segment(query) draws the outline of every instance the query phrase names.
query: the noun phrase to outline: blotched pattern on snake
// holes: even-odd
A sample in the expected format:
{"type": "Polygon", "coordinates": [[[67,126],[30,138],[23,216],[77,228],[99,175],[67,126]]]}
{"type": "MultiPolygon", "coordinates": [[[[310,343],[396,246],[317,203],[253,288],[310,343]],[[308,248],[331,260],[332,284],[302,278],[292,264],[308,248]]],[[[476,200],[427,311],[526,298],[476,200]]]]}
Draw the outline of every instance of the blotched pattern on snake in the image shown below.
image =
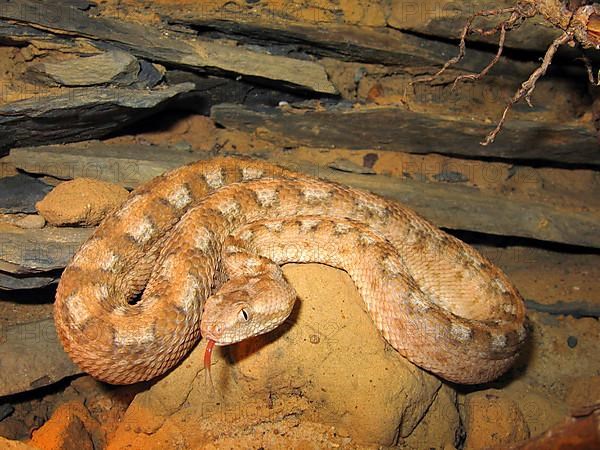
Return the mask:
{"type": "Polygon", "coordinates": [[[97,378],[117,385],[155,378],[177,364],[200,339],[201,334],[224,345],[273,329],[289,315],[295,295],[277,265],[289,262],[319,262],[346,269],[359,289],[374,323],[388,343],[410,361],[446,379],[461,383],[480,383],[496,378],[511,366],[525,337],[523,300],[506,276],[473,248],[442,231],[405,206],[370,193],[302,175],[259,161],[231,158],[220,158],[187,165],[158,177],[134,190],[124,205],[104,219],[89,240],[82,245],[62,275],[56,295],[55,320],[58,334],[68,354],[82,369],[97,378]]]}

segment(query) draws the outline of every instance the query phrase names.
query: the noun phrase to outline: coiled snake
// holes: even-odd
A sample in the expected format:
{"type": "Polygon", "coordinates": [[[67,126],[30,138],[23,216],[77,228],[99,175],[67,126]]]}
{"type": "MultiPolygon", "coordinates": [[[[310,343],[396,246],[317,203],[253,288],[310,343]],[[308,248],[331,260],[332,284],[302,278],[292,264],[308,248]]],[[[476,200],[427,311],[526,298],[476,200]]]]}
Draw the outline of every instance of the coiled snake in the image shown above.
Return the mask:
{"type": "Polygon", "coordinates": [[[178,363],[203,335],[221,346],[269,331],[285,320],[296,296],[277,265],[287,262],[320,262],[347,270],[361,293],[374,323],[388,343],[410,361],[446,379],[460,383],[480,383],[496,378],[511,366],[525,337],[523,300],[506,276],[473,248],[443,232],[405,206],[356,189],[294,173],[267,163],[246,159],[221,158],[189,164],[162,175],[134,190],[123,206],[105,218],[87,242],[82,245],[62,275],[56,295],[55,322],[62,345],[79,367],[98,379],[121,385],[154,378],[178,363]]]}

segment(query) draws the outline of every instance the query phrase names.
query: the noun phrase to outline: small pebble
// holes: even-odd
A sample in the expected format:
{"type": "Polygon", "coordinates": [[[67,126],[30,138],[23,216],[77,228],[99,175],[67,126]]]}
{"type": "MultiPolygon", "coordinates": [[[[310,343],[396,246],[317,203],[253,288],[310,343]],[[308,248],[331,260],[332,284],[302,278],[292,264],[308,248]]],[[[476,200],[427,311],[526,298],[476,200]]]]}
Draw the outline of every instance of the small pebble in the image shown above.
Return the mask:
{"type": "Polygon", "coordinates": [[[573,348],[577,346],[578,342],[578,339],[574,336],[569,336],[567,339],[567,346],[568,344],[569,348],[573,348]]]}
{"type": "Polygon", "coordinates": [[[39,229],[43,228],[46,222],[44,218],[40,215],[34,214],[32,215],[28,215],[16,221],[15,224],[17,226],[24,229],[39,229]]]}

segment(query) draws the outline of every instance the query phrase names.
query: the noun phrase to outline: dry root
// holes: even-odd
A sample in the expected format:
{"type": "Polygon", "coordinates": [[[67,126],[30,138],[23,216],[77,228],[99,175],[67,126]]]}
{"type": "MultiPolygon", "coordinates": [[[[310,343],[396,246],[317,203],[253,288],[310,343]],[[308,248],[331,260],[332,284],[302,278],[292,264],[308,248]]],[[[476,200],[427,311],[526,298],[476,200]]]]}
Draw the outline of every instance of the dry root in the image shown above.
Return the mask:
{"type": "MultiPolygon", "coordinates": [[[[536,82],[546,73],[558,48],[564,44],[577,45],[583,48],[591,48],[600,49],[600,5],[596,4],[589,5],[587,1],[533,0],[519,0],[515,7],[480,11],[470,17],[462,31],[460,38],[458,55],[446,62],[442,68],[432,76],[420,78],[410,83],[430,82],[437,78],[450,67],[458,63],[465,55],[467,35],[474,34],[485,36],[499,34],[498,50],[495,56],[491,61],[481,72],[474,74],[460,75],[454,80],[452,90],[461,81],[473,81],[481,79],[499,60],[503,51],[507,32],[518,27],[525,21],[537,15],[541,15],[555,27],[561,30],[562,34],[549,45],[541,64],[520,87],[508,103],[495,129],[489,133],[481,144],[487,145],[493,142],[502,128],[512,106],[523,99],[531,106],[531,95],[536,86],[536,82]],[[476,18],[506,15],[510,16],[494,27],[486,29],[472,27],[476,18]]],[[[595,85],[600,85],[600,72],[595,78],[590,60],[584,57],[584,62],[586,66],[590,82],[595,85]]]]}

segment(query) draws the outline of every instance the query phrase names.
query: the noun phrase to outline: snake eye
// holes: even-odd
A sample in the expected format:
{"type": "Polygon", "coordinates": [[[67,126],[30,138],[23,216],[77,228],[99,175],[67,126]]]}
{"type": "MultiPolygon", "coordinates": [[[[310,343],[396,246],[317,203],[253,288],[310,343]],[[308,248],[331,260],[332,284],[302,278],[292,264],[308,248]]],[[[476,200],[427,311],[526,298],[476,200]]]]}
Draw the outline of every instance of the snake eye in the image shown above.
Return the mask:
{"type": "Polygon", "coordinates": [[[242,308],[239,313],[240,318],[244,320],[244,321],[248,321],[249,319],[249,312],[246,308],[242,308]]]}

